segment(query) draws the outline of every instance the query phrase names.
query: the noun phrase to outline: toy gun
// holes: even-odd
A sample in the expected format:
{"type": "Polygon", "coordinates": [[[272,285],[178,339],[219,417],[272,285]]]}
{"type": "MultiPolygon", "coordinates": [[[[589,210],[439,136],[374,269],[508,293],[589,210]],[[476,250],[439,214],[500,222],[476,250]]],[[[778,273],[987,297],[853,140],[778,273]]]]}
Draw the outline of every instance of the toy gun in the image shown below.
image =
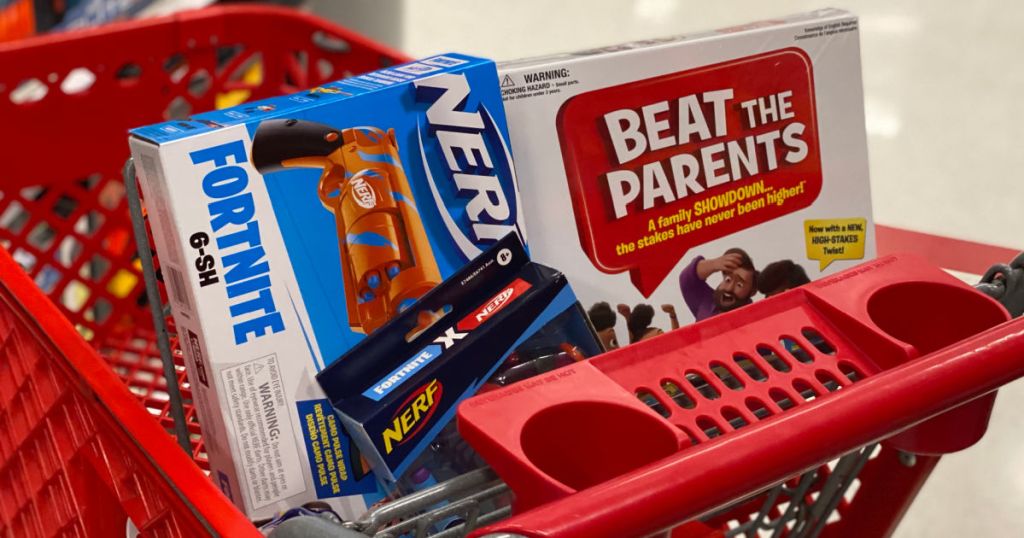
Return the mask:
{"type": "Polygon", "coordinates": [[[334,214],[337,226],[343,281],[350,327],[355,331],[369,334],[416,301],[422,295],[442,280],[399,157],[393,129],[386,131],[372,127],[357,127],[341,130],[319,123],[293,119],[276,119],[262,122],[255,133],[251,160],[261,175],[293,167],[323,169],[317,193],[324,207],[334,214]]]}

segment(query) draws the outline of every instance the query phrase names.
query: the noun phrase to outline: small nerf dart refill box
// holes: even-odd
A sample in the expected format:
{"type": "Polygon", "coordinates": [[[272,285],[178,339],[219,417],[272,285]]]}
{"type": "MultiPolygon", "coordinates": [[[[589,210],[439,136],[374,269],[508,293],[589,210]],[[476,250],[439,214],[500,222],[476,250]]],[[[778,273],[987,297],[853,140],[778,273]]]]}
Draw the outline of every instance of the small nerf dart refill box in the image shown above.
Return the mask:
{"type": "Polygon", "coordinates": [[[510,235],[422,297],[420,301],[318,374],[317,378],[349,434],[389,490],[406,472],[442,474],[442,468],[453,463],[420,457],[453,418],[458,403],[488,386],[509,384],[548,371],[558,366],[558,356],[570,362],[600,353],[599,343],[564,276],[554,269],[531,262],[516,235],[510,235]],[[514,352],[517,365],[504,365],[514,352]]]}
{"type": "Polygon", "coordinates": [[[703,33],[499,64],[502,92],[517,160],[522,204],[533,260],[563,269],[585,307],[598,307],[594,328],[616,332],[618,343],[640,339],[756,300],[875,256],[857,18],[843,10],[827,10],[703,33]]]}
{"type": "Polygon", "coordinates": [[[344,517],[358,517],[378,485],[359,461],[314,377],[316,373],[504,236],[521,230],[517,191],[494,64],[487,60],[449,53],[336,82],[302,92],[133,130],[130,142],[186,363],[215,481],[251,517],[261,517],[314,500],[326,500],[344,517]]]}

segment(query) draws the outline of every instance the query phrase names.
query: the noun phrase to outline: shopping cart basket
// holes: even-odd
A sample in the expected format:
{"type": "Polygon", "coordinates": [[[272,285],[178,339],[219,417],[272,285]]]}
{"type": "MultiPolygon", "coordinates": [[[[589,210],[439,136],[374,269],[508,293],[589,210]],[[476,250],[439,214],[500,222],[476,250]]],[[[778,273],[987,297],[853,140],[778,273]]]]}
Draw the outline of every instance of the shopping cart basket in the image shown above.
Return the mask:
{"type": "MultiPolygon", "coordinates": [[[[195,466],[163,431],[170,425],[170,394],[180,385],[187,402],[189,389],[180,363],[164,370],[143,287],[141,263],[132,240],[124,184],[119,179],[127,128],[214,107],[295,90],[400,60],[402,56],[315,18],[284,10],[242,7],[221,8],[0,46],[0,114],[5,120],[0,148],[0,239],[7,251],[0,258],[0,536],[114,536],[133,526],[145,536],[257,536],[257,531],[206,479],[199,426],[190,407],[181,412],[195,466]]],[[[825,379],[770,340],[775,356],[799,372],[814,372],[800,384],[773,369],[773,354],[753,356],[720,370],[706,362],[696,382],[684,375],[672,396],[656,383],[639,395],[657,414],[633,406],[634,411],[678,419],[693,401],[692,421],[675,426],[696,444],[680,451],[656,450],[659,462],[631,458],[595,477],[555,456],[546,472],[581,472],[582,481],[538,495],[513,481],[523,513],[479,533],[516,533],[525,536],[640,536],[688,522],[674,531],[677,536],[883,536],[890,532],[943,451],[968,444],[984,431],[983,422],[951,420],[969,426],[943,446],[918,447],[912,434],[949,420],[949,415],[909,430],[912,425],[990,391],[1021,374],[1019,324],[985,328],[1003,319],[988,313],[940,327],[941,338],[926,345],[908,339],[920,357],[872,370],[858,332],[826,323],[816,328],[839,352],[825,379]],[[771,387],[780,378],[790,383],[777,400],[769,387],[758,405],[722,396],[743,380],[771,387]],[[913,388],[891,406],[879,399],[900,388],[913,388]]],[[[501,494],[506,488],[483,470],[383,506],[347,525],[351,532],[395,537],[394,519],[414,533],[462,502],[472,512],[477,493],[432,512],[428,509],[463,489],[501,494]]],[[[820,364],[829,360],[810,336],[792,338],[820,364]]],[[[639,353],[704,330],[705,324],[634,349],[639,353]]],[[[976,419],[992,404],[989,396],[963,407],[976,419]]],[[[503,475],[513,468],[506,457],[490,455],[503,475]]]]}

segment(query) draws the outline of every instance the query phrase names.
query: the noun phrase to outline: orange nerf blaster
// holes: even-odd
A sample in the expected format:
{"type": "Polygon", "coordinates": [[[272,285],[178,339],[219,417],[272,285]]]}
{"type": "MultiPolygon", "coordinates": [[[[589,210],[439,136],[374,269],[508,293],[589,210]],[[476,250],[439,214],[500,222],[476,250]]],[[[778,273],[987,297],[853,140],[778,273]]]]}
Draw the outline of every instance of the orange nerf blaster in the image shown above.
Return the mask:
{"type": "Polygon", "coordinates": [[[356,127],[340,130],[321,123],[292,119],[262,121],[255,134],[252,147],[252,163],[262,175],[290,167],[301,167],[323,169],[317,192],[324,207],[334,214],[337,226],[344,289],[350,326],[355,331],[369,334],[412,304],[422,295],[442,281],[400,159],[393,129],[386,131],[373,127],[356,127]]]}

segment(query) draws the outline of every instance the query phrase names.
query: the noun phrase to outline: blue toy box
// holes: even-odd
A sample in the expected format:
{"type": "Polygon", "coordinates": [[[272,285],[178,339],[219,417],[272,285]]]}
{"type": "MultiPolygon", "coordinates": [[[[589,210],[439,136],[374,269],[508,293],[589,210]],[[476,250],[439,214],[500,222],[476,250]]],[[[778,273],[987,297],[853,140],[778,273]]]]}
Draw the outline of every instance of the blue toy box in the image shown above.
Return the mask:
{"type": "Polygon", "coordinates": [[[352,455],[352,448],[315,379],[316,374],[509,232],[522,236],[516,183],[495,66],[489,60],[447,53],[301,92],[133,130],[130,141],[202,426],[213,474],[222,488],[253,519],[310,501],[325,499],[345,518],[361,513],[378,488],[366,465],[352,455]]]}

